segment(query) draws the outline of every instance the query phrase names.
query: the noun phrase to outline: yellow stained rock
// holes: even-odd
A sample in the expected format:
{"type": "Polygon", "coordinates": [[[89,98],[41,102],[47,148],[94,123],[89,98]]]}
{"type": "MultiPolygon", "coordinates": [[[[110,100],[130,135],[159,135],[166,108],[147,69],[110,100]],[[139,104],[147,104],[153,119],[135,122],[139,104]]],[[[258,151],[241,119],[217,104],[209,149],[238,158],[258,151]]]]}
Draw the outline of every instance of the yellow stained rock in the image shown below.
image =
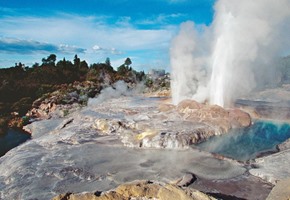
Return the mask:
{"type": "Polygon", "coordinates": [[[148,136],[152,137],[156,135],[157,135],[158,131],[154,130],[147,130],[143,132],[137,135],[136,134],[136,139],[139,140],[141,140],[145,138],[146,137],[150,137],[148,136]]]}
{"type": "Polygon", "coordinates": [[[104,119],[96,119],[95,122],[94,128],[95,128],[103,132],[107,132],[109,129],[109,127],[108,120],[104,119]]]}
{"type": "Polygon", "coordinates": [[[161,186],[157,184],[148,183],[148,181],[141,181],[137,183],[134,183],[124,184],[117,187],[115,191],[123,196],[127,198],[132,197],[142,197],[153,198],[157,196],[159,189],[160,191],[161,186]]]}
{"type": "Polygon", "coordinates": [[[78,194],[69,194],[59,195],[51,200],[119,200],[142,199],[146,199],[167,200],[216,200],[216,199],[201,192],[197,190],[190,188],[181,188],[177,186],[170,184],[165,185],[164,183],[156,183],[149,181],[134,181],[136,182],[122,184],[115,189],[104,193],[102,195],[98,196],[92,193],[78,194]]]}

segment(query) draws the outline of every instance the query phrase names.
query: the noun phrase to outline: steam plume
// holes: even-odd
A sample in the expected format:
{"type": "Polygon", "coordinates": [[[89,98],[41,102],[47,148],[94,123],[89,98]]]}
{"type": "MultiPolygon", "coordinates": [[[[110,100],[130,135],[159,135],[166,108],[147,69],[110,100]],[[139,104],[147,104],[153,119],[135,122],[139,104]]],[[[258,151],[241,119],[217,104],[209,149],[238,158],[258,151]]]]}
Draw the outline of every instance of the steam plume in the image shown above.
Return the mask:
{"type": "Polygon", "coordinates": [[[275,64],[276,60],[285,50],[289,50],[290,40],[289,32],[290,28],[289,20],[290,18],[290,0],[245,0],[241,1],[225,0],[219,0],[215,5],[215,16],[213,22],[210,26],[198,30],[193,22],[186,22],[182,24],[179,33],[172,42],[171,52],[172,84],[172,91],[173,103],[177,103],[183,99],[188,98],[192,98],[200,102],[207,100],[212,104],[216,104],[222,106],[230,106],[233,101],[240,96],[247,94],[254,89],[279,82],[277,65],[275,64]]]}

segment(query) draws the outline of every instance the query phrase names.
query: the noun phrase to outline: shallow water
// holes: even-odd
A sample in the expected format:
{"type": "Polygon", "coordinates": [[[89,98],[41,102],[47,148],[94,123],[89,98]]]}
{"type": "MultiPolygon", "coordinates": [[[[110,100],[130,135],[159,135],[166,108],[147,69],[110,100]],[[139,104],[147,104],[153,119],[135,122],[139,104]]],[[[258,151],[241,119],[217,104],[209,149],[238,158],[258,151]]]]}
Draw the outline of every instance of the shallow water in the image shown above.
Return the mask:
{"type": "Polygon", "coordinates": [[[252,126],[244,129],[233,130],[229,133],[225,135],[213,137],[206,141],[196,146],[205,151],[216,153],[239,160],[244,161],[249,160],[254,158],[258,155],[264,152],[269,151],[276,151],[276,145],[280,144],[290,138],[290,124],[284,123],[280,123],[268,121],[256,121],[252,126]]]}
{"type": "Polygon", "coordinates": [[[21,144],[31,138],[31,136],[27,133],[23,131],[19,130],[12,129],[8,129],[7,133],[4,135],[0,135],[0,157],[2,156],[10,150],[15,147],[21,144]]]}

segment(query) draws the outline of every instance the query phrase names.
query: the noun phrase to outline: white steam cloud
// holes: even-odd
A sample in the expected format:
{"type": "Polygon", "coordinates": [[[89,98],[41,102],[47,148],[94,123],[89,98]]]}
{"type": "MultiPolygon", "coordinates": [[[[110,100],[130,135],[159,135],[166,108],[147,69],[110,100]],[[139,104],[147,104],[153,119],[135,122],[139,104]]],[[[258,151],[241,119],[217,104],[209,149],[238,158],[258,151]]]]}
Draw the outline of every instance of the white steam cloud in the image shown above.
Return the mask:
{"type": "Polygon", "coordinates": [[[132,94],[132,91],[129,90],[127,83],[126,83],[123,81],[117,81],[117,82],[113,84],[113,85],[102,90],[100,94],[95,98],[92,98],[88,100],[88,106],[90,107],[99,106],[99,104],[104,102],[112,98],[117,98],[122,96],[126,96],[132,94]]]}
{"type": "Polygon", "coordinates": [[[269,85],[279,81],[277,78],[277,70],[276,59],[286,50],[290,50],[290,38],[289,34],[290,28],[290,1],[288,0],[245,0],[241,1],[225,0],[219,0],[215,5],[215,16],[212,24],[207,27],[196,27],[193,22],[186,22],[181,25],[180,32],[172,42],[171,50],[172,86],[172,91],[173,103],[177,103],[184,99],[189,98],[194,99],[200,102],[208,101],[212,104],[216,104],[222,106],[230,106],[233,101],[241,95],[245,95],[254,89],[258,87],[269,85]]]}

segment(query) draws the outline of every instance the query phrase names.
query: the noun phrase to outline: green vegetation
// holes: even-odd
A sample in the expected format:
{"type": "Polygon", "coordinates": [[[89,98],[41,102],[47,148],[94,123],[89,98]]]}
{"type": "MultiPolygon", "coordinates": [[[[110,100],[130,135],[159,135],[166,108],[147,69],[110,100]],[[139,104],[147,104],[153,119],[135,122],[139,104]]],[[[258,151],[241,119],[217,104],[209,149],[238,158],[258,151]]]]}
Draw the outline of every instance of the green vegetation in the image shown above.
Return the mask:
{"type": "MultiPolygon", "coordinates": [[[[104,63],[94,63],[89,66],[85,60],[82,61],[76,54],[72,62],[64,58],[61,60],[57,61],[57,56],[54,54],[50,54],[47,58],[43,58],[41,64],[37,63],[34,64],[30,67],[25,66],[21,63],[16,63],[14,67],[8,68],[0,69],[0,113],[1,125],[2,127],[8,116],[8,119],[11,112],[15,112],[19,113],[19,116],[23,116],[30,109],[33,102],[37,99],[48,93],[50,93],[56,90],[60,87],[66,87],[66,85],[76,82],[91,81],[104,85],[109,85],[119,80],[123,80],[126,82],[135,83],[144,79],[146,73],[133,70],[131,66],[132,62],[130,58],[127,58],[122,65],[115,70],[112,66],[109,58],[106,59],[104,63]]],[[[92,98],[96,93],[93,92],[87,95],[92,98]]]]}

